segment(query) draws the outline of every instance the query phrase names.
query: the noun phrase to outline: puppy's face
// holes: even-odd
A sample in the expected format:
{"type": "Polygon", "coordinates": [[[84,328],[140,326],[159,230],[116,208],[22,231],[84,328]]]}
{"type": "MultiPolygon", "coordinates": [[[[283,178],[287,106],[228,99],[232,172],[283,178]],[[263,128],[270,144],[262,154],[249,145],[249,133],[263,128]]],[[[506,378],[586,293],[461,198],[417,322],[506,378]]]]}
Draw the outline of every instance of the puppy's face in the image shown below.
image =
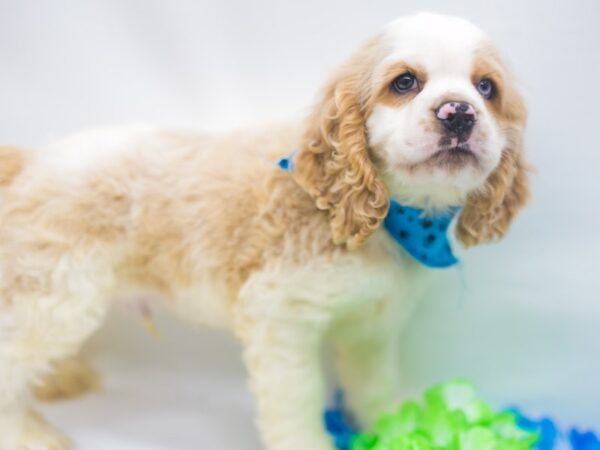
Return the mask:
{"type": "Polygon", "coordinates": [[[507,139],[502,126],[502,101],[505,94],[505,74],[490,44],[480,30],[462,19],[424,14],[394,21],[384,31],[379,44],[383,50],[382,58],[374,64],[370,78],[372,94],[371,110],[366,122],[369,146],[382,161],[390,191],[401,201],[424,207],[439,207],[462,204],[471,191],[482,188],[487,178],[499,164],[507,139]]]}
{"type": "Polygon", "coordinates": [[[426,14],[420,14],[394,21],[343,64],[325,89],[322,99],[309,119],[297,166],[297,179],[315,199],[318,207],[329,211],[335,241],[353,246],[363,241],[377,228],[387,213],[391,196],[403,203],[432,210],[453,206],[463,206],[457,230],[459,239],[468,246],[504,236],[512,219],[528,197],[526,167],[522,153],[522,136],[526,115],[524,104],[511,79],[486,36],[475,26],[460,18],[426,14]]]}

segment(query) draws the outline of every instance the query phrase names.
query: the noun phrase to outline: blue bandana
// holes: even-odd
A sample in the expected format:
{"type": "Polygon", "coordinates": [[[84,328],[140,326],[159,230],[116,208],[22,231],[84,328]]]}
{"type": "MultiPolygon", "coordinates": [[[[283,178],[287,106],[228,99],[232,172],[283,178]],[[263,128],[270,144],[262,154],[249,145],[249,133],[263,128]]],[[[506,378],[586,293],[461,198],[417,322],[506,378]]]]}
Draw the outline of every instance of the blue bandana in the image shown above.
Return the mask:
{"type": "MultiPolygon", "coordinates": [[[[447,234],[448,229],[451,222],[459,210],[458,206],[449,209],[445,212],[434,216],[422,209],[402,205],[395,200],[391,200],[390,208],[384,222],[385,227],[395,241],[410,255],[422,264],[431,268],[445,268],[450,267],[458,263],[458,259],[454,255],[447,234]]],[[[294,170],[294,158],[296,151],[289,156],[278,161],[278,166],[282,169],[290,172],[294,170]]]]}
{"type": "Polygon", "coordinates": [[[426,266],[432,268],[444,268],[451,267],[459,262],[453,254],[447,233],[449,226],[459,209],[455,207],[442,214],[432,215],[421,209],[402,205],[395,200],[391,200],[390,208],[384,222],[384,226],[396,242],[413,257],[426,266]]]}

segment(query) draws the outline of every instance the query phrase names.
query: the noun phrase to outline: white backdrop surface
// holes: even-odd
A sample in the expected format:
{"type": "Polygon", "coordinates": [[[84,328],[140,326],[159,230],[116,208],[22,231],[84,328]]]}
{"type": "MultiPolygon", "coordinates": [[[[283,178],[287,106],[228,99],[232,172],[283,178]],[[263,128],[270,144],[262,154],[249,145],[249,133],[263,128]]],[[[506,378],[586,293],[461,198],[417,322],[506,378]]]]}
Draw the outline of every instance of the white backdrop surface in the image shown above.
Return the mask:
{"type": "MultiPolygon", "coordinates": [[[[600,3],[596,0],[559,1],[389,0],[347,0],[288,2],[273,0],[176,1],[140,0],[0,0],[0,142],[34,146],[82,128],[108,124],[144,122],[167,126],[222,129],[302,114],[330,69],[362,41],[390,19],[419,9],[463,15],[484,28],[497,42],[521,80],[530,108],[528,150],[538,171],[533,180],[535,203],[521,216],[505,242],[464,253],[464,273],[446,272],[436,294],[422,302],[403,338],[404,381],[408,393],[416,394],[429,384],[456,376],[473,377],[486,397],[499,406],[517,404],[533,414],[549,413],[566,425],[577,424],[600,429],[600,151],[598,127],[600,122],[600,3]]],[[[259,449],[253,425],[253,403],[246,387],[237,345],[223,333],[176,326],[172,319],[159,317],[162,339],[149,338],[136,317],[120,311],[89,345],[89,354],[105,374],[105,392],[43,409],[84,450],[124,450],[259,449]]]]}

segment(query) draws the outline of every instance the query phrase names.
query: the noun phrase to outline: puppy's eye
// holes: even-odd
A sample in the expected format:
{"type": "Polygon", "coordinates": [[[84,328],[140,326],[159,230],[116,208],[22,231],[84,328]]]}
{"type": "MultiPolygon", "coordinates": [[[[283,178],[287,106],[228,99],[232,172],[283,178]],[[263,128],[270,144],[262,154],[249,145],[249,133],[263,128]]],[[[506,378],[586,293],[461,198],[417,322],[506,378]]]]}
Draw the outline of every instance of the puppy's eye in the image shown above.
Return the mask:
{"type": "Polygon", "coordinates": [[[492,99],[495,94],[495,86],[493,81],[489,79],[485,78],[481,80],[480,80],[477,86],[477,88],[479,92],[484,98],[489,99],[487,100],[492,99]]]}
{"type": "Polygon", "coordinates": [[[413,74],[407,72],[401,75],[394,79],[391,86],[394,91],[401,94],[406,93],[413,90],[418,88],[418,82],[416,78],[413,74]]]}

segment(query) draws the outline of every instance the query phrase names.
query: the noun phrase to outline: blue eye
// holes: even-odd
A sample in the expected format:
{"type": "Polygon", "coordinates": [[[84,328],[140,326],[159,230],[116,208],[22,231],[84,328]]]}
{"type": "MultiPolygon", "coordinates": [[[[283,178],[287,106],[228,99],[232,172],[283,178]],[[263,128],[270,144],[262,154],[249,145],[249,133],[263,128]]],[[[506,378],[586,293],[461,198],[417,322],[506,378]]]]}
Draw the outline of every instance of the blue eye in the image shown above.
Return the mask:
{"type": "Polygon", "coordinates": [[[418,82],[416,78],[413,74],[407,72],[401,75],[394,79],[391,86],[394,91],[398,93],[403,94],[418,88],[418,82]]]}
{"type": "Polygon", "coordinates": [[[481,80],[480,80],[478,84],[477,83],[477,88],[480,94],[485,98],[489,100],[490,99],[495,95],[495,90],[496,92],[495,86],[492,80],[485,78],[481,80]]]}

